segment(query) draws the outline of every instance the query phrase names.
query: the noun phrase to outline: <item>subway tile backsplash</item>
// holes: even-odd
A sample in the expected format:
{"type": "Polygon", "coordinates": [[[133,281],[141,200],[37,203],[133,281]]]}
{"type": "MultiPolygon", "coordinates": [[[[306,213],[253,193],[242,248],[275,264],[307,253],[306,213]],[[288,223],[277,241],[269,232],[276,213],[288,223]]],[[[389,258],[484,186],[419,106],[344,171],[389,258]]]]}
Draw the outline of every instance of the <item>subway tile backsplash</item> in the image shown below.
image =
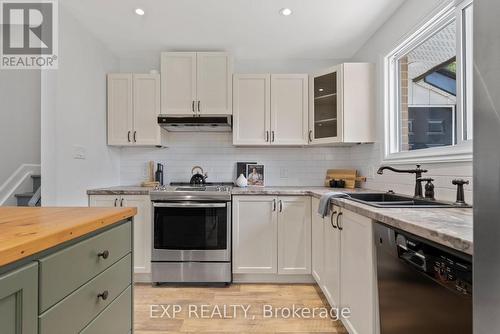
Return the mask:
{"type": "MultiPolygon", "coordinates": [[[[322,186],[328,168],[356,168],[361,175],[369,176],[367,182],[363,184],[364,188],[381,191],[393,190],[405,194],[413,194],[415,181],[413,175],[392,173],[388,171],[382,175],[369,175],[380,166],[381,153],[379,144],[356,145],[351,147],[308,147],[298,148],[276,147],[238,147],[232,146],[232,133],[168,133],[169,147],[164,149],[152,148],[123,148],[121,154],[121,185],[137,185],[147,178],[147,162],[153,160],[165,164],[165,182],[183,181],[188,182],[191,176],[191,168],[196,165],[202,166],[209,176],[208,182],[230,182],[236,179],[236,161],[255,161],[265,165],[265,182],[267,186],[322,186]]],[[[438,199],[454,201],[456,191],[450,180],[459,177],[469,180],[471,184],[465,187],[466,201],[472,202],[472,163],[448,163],[446,164],[426,164],[422,166],[430,171],[425,176],[435,178],[435,191],[438,199]]]]}
{"type": "Polygon", "coordinates": [[[201,166],[208,174],[210,182],[221,182],[234,181],[236,177],[236,161],[255,161],[265,165],[265,185],[270,186],[322,186],[327,169],[334,168],[349,168],[353,166],[350,160],[350,147],[307,147],[301,148],[273,147],[236,147],[232,145],[232,133],[168,133],[169,146],[163,149],[153,148],[123,148],[121,156],[121,185],[128,185],[138,184],[147,178],[147,162],[151,160],[165,164],[165,182],[184,181],[189,181],[191,174],[191,168],[196,165],[201,166]]]}

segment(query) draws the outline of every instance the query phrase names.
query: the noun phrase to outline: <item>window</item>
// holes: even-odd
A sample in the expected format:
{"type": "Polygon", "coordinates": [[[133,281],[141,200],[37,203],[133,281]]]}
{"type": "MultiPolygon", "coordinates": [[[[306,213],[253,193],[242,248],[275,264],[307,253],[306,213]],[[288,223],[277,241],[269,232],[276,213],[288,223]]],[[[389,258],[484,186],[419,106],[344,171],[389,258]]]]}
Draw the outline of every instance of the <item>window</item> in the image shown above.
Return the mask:
{"type": "Polygon", "coordinates": [[[444,8],[386,57],[386,127],[385,160],[407,162],[419,161],[470,160],[472,156],[472,48],[472,0],[466,0],[457,5],[451,4],[444,8]]]}

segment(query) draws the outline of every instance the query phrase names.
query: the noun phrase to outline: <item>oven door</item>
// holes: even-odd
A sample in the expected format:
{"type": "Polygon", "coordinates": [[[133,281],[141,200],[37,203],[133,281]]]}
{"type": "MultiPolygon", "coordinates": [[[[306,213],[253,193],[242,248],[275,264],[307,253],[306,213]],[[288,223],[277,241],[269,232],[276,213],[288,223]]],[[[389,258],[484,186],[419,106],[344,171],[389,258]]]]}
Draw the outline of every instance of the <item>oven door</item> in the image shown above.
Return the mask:
{"type": "Polygon", "coordinates": [[[231,202],[212,202],[208,203],[198,202],[153,202],[154,214],[152,261],[201,261],[230,261],[231,223],[231,202]]]}

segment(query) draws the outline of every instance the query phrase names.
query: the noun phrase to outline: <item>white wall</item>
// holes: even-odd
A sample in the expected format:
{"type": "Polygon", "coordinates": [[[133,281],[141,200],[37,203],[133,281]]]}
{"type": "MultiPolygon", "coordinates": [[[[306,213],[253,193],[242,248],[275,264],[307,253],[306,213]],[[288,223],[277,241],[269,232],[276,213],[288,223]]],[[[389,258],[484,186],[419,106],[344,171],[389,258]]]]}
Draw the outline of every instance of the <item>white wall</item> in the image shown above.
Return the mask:
{"type": "MultiPolygon", "coordinates": [[[[365,61],[377,63],[377,143],[352,147],[351,156],[354,166],[360,170],[362,174],[371,176],[364,187],[376,190],[386,190],[390,188],[398,192],[412,194],[414,187],[414,177],[410,175],[397,175],[388,171],[382,176],[372,174],[381,164],[382,159],[383,127],[384,108],[383,101],[383,58],[392,50],[410,33],[427,18],[431,17],[436,8],[448,1],[442,0],[407,0],[395,13],[369,40],[353,57],[355,61],[365,61]]],[[[422,166],[430,171],[425,176],[436,178],[435,187],[437,199],[455,200],[455,187],[451,185],[451,180],[456,177],[461,177],[472,181],[472,163],[446,163],[444,164],[427,164],[422,166]]],[[[472,193],[472,183],[466,189],[466,199],[471,203],[472,193]]],[[[398,166],[402,168],[415,166],[398,166]]]]}
{"type": "Polygon", "coordinates": [[[119,149],[106,147],[106,73],[118,70],[119,62],[96,37],[90,35],[74,17],[60,3],[59,18],[59,69],[42,72],[42,183],[42,200],[44,206],[55,205],[63,206],[72,205],[87,205],[86,189],[119,184],[119,149]],[[86,160],[73,159],[73,148],[76,145],[84,147],[86,151],[86,160]]]}
{"type": "Polygon", "coordinates": [[[2,162],[0,164],[0,187],[22,164],[40,164],[40,71],[36,70],[0,70],[0,153],[2,162]]]}
{"type": "Polygon", "coordinates": [[[236,147],[232,145],[232,133],[169,133],[169,147],[165,149],[149,148],[123,148],[121,159],[121,185],[136,185],[145,180],[147,161],[152,160],[166,164],[166,182],[177,181],[189,181],[191,174],[191,168],[196,165],[202,166],[209,175],[208,181],[213,182],[234,181],[236,177],[236,161],[258,162],[265,165],[265,184],[271,186],[322,186],[325,178],[326,170],[330,168],[344,168],[350,166],[350,149],[346,147],[332,148],[323,147],[291,148],[254,148],[236,147]]]}

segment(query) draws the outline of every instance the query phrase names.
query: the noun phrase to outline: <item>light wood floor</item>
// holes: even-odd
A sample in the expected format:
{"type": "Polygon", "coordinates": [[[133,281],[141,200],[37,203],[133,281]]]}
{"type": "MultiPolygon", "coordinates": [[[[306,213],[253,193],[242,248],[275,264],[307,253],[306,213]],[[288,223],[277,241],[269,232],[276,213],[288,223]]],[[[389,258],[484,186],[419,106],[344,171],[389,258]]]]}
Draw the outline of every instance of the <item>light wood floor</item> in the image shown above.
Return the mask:
{"type": "MultiPolygon", "coordinates": [[[[151,287],[150,285],[138,284],[135,288],[134,298],[135,302],[135,334],[184,333],[317,333],[347,333],[341,322],[319,317],[312,319],[305,319],[263,318],[263,305],[267,304],[276,307],[290,307],[294,304],[299,307],[316,308],[327,307],[324,297],[316,286],[308,284],[297,284],[291,285],[277,284],[234,284],[228,287],[151,287]],[[245,305],[250,307],[246,319],[242,310],[238,311],[236,318],[229,318],[197,319],[195,314],[201,315],[201,305],[208,305],[211,313],[215,305],[219,306],[222,310],[223,305],[245,305]],[[173,318],[172,306],[169,310],[169,317],[165,313],[163,318],[151,318],[151,305],[161,305],[165,306],[170,305],[180,305],[182,311],[173,318]],[[195,305],[199,308],[189,316],[189,305],[195,305]]],[[[161,306],[154,306],[154,316],[159,317],[162,313],[161,306]]],[[[230,311],[227,315],[232,316],[232,308],[230,311]]]]}

